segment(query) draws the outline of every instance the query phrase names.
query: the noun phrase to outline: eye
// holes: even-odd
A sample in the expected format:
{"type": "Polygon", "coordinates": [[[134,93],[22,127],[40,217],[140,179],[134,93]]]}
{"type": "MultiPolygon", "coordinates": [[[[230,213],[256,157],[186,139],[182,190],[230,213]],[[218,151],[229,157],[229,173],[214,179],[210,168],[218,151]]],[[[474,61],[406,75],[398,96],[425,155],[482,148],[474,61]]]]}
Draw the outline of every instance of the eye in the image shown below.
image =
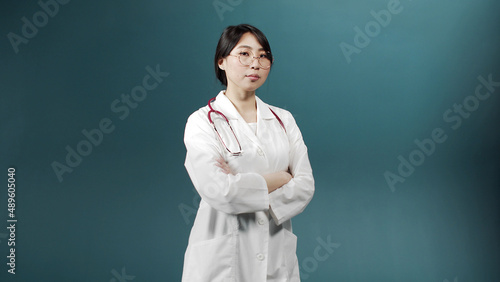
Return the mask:
{"type": "Polygon", "coordinates": [[[243,56],[247,57],[251,55],[249,53],[245,51],[241,51],[239,54],[242,56],[243,56]]]}
{"type": "Polygon", "coordinates": [[[260,56],[260,58],[264,58],[269,59],[269,55],[265,53],[262,53],[260,56]]]}

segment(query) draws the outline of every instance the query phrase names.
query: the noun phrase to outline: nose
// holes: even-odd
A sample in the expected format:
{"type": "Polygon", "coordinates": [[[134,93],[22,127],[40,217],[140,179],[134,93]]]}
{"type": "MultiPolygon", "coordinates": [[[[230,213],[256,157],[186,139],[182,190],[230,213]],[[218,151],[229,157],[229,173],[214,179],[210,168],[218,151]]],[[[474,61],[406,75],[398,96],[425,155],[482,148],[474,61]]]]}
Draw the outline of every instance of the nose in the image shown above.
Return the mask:
{"type": "Polygon", "coordinates": [[[252,60],[253,58],[251,65],[249,66],[253,69],[259,69],[260,67],[260,63],[258,57],[253,57],[252,60]]]}

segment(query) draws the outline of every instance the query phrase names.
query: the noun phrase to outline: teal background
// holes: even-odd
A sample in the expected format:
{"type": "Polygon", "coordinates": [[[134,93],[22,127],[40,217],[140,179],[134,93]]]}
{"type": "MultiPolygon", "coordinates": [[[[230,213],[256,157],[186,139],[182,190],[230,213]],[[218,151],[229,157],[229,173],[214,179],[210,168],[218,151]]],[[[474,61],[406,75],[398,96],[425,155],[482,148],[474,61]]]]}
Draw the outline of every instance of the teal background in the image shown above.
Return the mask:
{"type": "Polygon", "coordinates": [[[385,9],[392,0],[322,1],[218,1],[230,7],[219,16],[213,1],[122,1],[72,1],[59,7],[59,11],[16,53],[7,36],[10,31],[22,36],[23,16],[32,22],[34,14],[42,9],[36,1],[3,1],[0,10],[0,129],[0,248],[0,281],[118,281],[123,270],[128,276],[122,281],[180,281],[183,257],[194,216],[188,212],[195,209],[198,199],[184,167],[183,131],[187,117],[223,89],[213,75],[213,56],[220,33],[228,24],[251,23],[261,29],[269,39],[276,60],[268,80],[257,94],[266,102],[292,111],[308,146],[316,183],[316,194],[305,212],[294,219],[294,231],[299,238],[297,251],[302,281],[500,281],[499,208],[500,168],[499,87],[468,116],[455,131],[442,115],[475,91],[480,76],[500,82],[500,2],[491,0],[420,1],[400,0],[401,11],[348,62],[339,45],[343,42],[354,45],[355,27],[363,29],[373,18],[370,12],[385,9]],[[61,183],[50,165],[54,161],[65,164],[66,149],[85,139],[80,131],[97,128],[102,118],[109,118],[115,127],[71,173],[65,173],[61,183]],[[392,191],[383,175],[387,171],[397,174],[400,155],[407,159],[417,147],[413,140],[430,138],[434,128],[441,128],[448,138],[392,191]],[[109,108],[113,101],[142,82],[147,66],[170,73],[123,121],[109,108]],[[7,274],[7,168],[16,167],[16,275],[7,274]],[[315,255],[319,239],[335,243],[335,250],[320,261],[315,255]]]}

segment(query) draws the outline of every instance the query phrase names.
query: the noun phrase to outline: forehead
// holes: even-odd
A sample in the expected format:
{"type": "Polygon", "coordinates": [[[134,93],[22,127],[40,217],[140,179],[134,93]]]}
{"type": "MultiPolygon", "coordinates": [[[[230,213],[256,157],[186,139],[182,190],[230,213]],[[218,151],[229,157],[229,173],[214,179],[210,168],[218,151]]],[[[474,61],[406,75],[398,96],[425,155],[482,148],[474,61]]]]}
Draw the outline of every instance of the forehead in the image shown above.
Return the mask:
{"type": "Polygon", "coordinates": [[[264,49],[259,42],[256,37],[252,33],[248,32],[243,35],[242,36],[237,44],[236,43],[235,49],[242,49],[240,48],[259,50],[264,50],[264,49]]]}

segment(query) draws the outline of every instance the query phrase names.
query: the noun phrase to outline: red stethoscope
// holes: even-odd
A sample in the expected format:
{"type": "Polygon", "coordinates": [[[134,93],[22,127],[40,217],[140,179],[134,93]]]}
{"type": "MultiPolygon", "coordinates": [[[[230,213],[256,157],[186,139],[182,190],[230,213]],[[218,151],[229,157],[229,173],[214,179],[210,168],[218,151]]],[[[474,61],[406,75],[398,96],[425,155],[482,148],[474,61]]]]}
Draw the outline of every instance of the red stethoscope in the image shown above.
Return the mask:
{"type": "MultiPolygon", "coordinates": [[[[232,154],[234,156],[240,156],[242,153],[242,151],[240,143],[233,130],[229,121],[223,113],[219,111],[213,109],[211,105],[212,102],[215,101],[216,97],[212,97],[208,102],[208,105],[210,109],[208,113],[208,118],[210,122],[218,136],[220,141],[224,146],[228,152],[232,154]],[[237,152],[232,152],[226,145],[218,131],[211,117],[211,114],[217,114],[223,117],[227,123],[238,145],[239,149],[237,152]]],[[[286,133],[286,129],[283,123],[277,114],[270,108],[269,109],[274,115],[286,133]]]]}

